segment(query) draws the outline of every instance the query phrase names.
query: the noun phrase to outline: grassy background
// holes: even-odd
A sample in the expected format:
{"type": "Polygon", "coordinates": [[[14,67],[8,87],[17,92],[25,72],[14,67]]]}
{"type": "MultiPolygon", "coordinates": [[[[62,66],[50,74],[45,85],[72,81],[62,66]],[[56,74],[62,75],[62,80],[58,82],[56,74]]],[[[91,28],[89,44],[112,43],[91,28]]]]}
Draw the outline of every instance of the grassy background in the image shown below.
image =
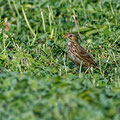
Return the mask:
{"type": "Polygon", "coordinates": [[[21,0],[21,4],[19,0],[0,0],[0,27],[1,31],[0,36],[0,116],[1,120],[72,120],[120,120],[120,34],[120,0],[21,0]],[[73,64],[66,56],[66,51],[67,41],[61,36],[68,32],[73,32],[77,33],[72,14],[76,12],[79,27],[82,37],[81,45],[88,50],[89,50],[94,59],[99,65],[100,71],[93,69],[84,75],[86,68],[78,69],[79,67],[73,64]],[[7,17],[10,24],[10,29],[7,33],[4,29],[4,19],[7,17]]]}

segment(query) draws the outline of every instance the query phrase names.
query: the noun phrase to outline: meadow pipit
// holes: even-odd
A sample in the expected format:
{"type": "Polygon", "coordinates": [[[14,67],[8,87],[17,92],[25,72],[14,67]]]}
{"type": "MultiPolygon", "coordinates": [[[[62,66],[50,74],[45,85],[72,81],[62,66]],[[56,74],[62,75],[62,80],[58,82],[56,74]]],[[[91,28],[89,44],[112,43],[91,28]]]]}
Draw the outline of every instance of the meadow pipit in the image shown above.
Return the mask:
{"type": "Polygon", "coordinates": [[[69,33],[62,36],[65,37],[68,39],[67,52],[67,53],[69,57],[76,65],[80,65],[82,61],[82,65],[88,67],[86,71],[85,70],[85,75],[87,73],[90,67],[96,67],[97,69],[97,64],[88,53],[82,46],[81,47],[78,41],[78,39],[76,35],[72,33],[69,33]]]}

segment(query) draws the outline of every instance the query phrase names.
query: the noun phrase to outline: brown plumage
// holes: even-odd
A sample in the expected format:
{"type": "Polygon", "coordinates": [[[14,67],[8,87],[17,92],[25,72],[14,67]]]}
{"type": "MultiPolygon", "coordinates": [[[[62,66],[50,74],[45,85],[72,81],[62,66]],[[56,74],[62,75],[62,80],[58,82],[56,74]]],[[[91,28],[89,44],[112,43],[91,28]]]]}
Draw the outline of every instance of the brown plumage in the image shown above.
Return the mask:
{"type": "Polygon", "coordinates": [[[69,57],[76,65],[80,65],[82,61],[82,65],[85,66],[86,66],[89,68],[84,72],[87,73],[90,67],[97,67],[97,64],[88,53],[82,46],[81,47],[79,43],[76,35],[72,33],[68,33],[68,34],[63,35],[64,38],[65,36],[68,40],[67,53],[69,57]]]}

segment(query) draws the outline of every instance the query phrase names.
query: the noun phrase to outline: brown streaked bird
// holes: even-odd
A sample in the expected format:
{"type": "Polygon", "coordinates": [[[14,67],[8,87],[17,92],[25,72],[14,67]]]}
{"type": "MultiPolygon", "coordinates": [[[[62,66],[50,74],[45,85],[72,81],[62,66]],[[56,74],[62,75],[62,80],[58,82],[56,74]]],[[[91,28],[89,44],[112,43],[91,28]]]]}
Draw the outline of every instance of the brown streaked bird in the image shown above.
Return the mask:
{"type": "Polygon", "coordinates": [[[87,73],[90,67],[94,67],[98,68],[97,65],[97,64],[93,59],[83,47],[79,44],[77,36],[73,33],[69,33],[62,36],[68,39],[67,52],[67,53],[69,57],[76,65],[80,65],[82,61],[82,65],[88,67],[86,71],[85,70],[85,75],[87,73]]]}

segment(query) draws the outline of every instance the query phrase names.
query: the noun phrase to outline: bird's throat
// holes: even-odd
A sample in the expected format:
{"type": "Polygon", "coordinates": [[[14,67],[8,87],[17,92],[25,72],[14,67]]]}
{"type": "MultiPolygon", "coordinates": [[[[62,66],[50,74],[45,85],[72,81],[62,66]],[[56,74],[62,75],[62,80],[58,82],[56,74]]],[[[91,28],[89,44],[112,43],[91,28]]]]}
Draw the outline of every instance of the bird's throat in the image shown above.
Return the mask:
{"type": "Polygon", "coordinates": [[[69,40],[68,45],[75,45],[75,46],[79,45],[79,42],[77,41],[70,41],[69,40]]]}

